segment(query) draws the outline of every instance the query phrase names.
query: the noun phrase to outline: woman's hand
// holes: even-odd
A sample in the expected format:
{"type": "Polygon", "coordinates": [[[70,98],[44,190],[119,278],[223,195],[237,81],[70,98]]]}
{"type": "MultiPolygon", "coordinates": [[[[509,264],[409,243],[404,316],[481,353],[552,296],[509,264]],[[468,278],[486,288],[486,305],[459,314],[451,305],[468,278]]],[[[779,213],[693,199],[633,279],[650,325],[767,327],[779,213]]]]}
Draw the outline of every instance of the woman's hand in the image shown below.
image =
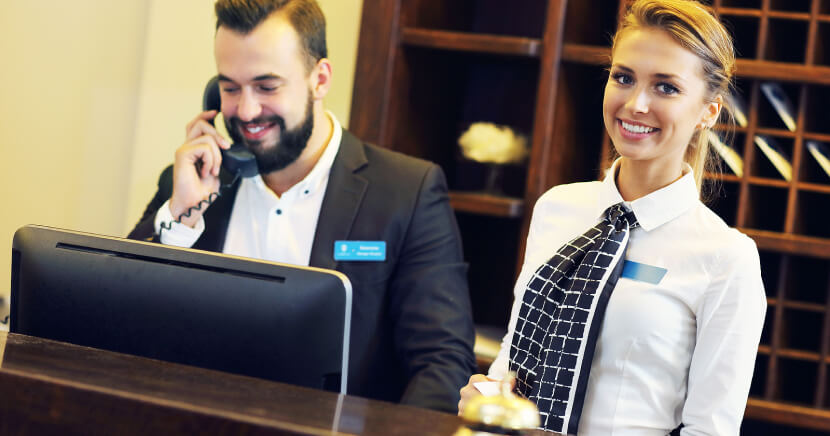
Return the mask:
{"type": "Polygon", "coordinates": [[[500,381],[495,379],[491,379],[482,374],[475,374],[470,377],[467,385],[460,390],[460,400],[458,404],[458,414],[460,415],[467,403],[474,397],[482,395],[480,391],[474,386],[474,383],[500,381]]]}

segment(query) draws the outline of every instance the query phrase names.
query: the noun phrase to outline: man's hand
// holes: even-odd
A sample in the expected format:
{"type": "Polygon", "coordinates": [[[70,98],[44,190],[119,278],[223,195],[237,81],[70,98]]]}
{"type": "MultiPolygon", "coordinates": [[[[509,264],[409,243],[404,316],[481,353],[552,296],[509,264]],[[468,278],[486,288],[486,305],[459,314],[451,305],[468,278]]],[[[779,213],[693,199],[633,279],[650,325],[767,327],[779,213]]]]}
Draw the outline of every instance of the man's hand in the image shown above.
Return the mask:
{"type": "MultiPolygon", "coordinates": [[[[210,194],[217,191],[220,187],[219,174],[222,158],[219,150],[230,148],[230,142],[221,136],[210,122],[217,114],[217,110],[212,110],[201,113],[186,126],[186,142],[176,150],[173,173],[173,192],[170,201],[170,208],[173,216],[177,218],[191,207],[208,198],[210,194]]],[[[201,211],[193,210],[190,217],[182,217],[182,223],[194,227],[207,207],[202,207],[201,211]]]]}

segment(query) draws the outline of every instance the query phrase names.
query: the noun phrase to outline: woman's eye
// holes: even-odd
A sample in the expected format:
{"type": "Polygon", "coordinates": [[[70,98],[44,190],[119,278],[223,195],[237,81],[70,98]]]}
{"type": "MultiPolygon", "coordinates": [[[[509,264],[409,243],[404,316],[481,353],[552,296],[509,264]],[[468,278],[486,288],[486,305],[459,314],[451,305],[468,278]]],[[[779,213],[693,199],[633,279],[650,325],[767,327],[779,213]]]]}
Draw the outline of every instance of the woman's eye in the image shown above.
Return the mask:
{"type": "Polygon", "coordinates": [[[239,88],[229,87],[225,87],[227,88],[223,88],[223,92],[228,93],[233,93],[237,91],[238,89],[239,88]]]}
{"type": "Polygon", "coordinates": [[[663,94],[670,95],[678,94],[680,90],[676,87],[670,84],[666,83],[661,83],[656,86],[656,87],[658,91],[659,92],[663,94]]]}
{"type": "Polygon", "coordinates": [[[614,73],[612,76],[613,80],[622,85],[628,85],[633,83],[634,82],[632,77],[628,74],[624,73],[614,73]]]}

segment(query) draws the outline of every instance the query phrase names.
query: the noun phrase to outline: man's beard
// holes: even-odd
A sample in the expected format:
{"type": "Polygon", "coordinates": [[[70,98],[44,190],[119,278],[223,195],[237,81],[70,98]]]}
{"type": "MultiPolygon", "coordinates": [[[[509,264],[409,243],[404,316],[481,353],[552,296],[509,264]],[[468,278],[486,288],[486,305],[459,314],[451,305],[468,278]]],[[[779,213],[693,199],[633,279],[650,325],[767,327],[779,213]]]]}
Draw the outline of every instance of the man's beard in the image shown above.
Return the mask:
{"type": "Polygon", "coordinates": [[[291,130],[286,130],[285,120],[278,115],[256,118],[250,122],[260,124],[278,124],[280,133],[278,143],[271,147],[266,148],[262,141],[245,139],[240,132],[243,123],[237,116],[226,120],[226,129],[234,143],[242,144],[255,155],[260,174],[266,174],[283,169],[296,161],[304,150],[311,135],[314,126],[313,111],[313,99],[309,92],[306,110],[306,117],[300,125],[291,130]]]}

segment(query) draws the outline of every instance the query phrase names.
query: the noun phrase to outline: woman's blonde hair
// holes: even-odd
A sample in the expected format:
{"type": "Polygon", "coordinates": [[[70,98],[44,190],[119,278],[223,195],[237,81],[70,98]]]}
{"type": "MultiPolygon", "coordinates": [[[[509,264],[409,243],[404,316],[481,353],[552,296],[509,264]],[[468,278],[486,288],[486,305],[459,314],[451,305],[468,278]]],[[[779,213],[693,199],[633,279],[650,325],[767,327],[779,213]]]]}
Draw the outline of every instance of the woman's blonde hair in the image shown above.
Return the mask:
{"type": "MultiPolygon", "coordinates": [[[[695,54],[701,59],[703,67],[703,77],[707,87],[706,102],[714,101],[719,94],[723,99],[722,112],[731,128],[734,123],[730,106],[733,74],[735,73],[735,54],[731,36],[714,14],[711,8],[702,4],[695,0],[635,0],[630,6],[620,23],[617,31],[613,38],[612,54],[621,37],[628,29],[649,28],[664,30],[680,45],[695,54]]],[[[711,154],[708,135],[709,125],[695,131],[683,159],[692,166],[698,190],[705,196],[702,189],[705,172],[718,172],[720,160],[711,154]]]]}

